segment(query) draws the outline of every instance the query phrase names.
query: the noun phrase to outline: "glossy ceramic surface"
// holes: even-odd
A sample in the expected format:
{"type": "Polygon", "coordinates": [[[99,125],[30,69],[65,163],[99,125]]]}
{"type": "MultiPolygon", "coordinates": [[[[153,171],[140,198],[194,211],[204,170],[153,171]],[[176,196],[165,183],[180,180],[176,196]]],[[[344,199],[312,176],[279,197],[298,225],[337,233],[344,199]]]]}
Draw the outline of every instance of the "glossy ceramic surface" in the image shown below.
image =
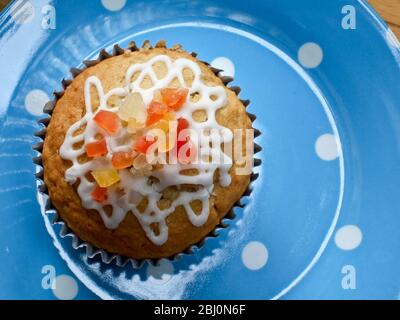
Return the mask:
{"type": "Polygon", "coordinates": [[[0,17],[0,258],[0,298],[65,299],[115,298],[120,299],[193,299],[208,298],[267,299],[336,298],[341,299],[374,298],[397,299],[400,293],[400,254],[400,200],[399,196],[400,166],[400,51],[398,41],[364,1],[289,1],[125,1],[121,0],[63,1],[15,1],[0,17]],[[61,79],[70,77],[69,68],[82,66],[82,60],[95,58],[102,47],[110,51],[115,43],[125,46],[133,40],[140,44],[148,38],[152,43],[164,38],[169,44],[180,43],[189,51],[197,52],[200,58],[226,69],[226,74],[235,76],[234,84],[242,87],[241,98],[252,100],[248,110],[258,116],[254,124],[263,134],[255,140],[264,150],[256,155],[264,162],[254,170],[261,175],[252,185],[253,193],[244,199],[245,208],[236,210],[237,216],[216,238],[208,239],[202,248],[173,262],[166,260],[155,266],[146,263],[139,269],[102,264],[98,258],[88,260],[83,249],[73,250],[70,238],[59,237],[60,226],[51,224],[51,216],[46,216],[40,205],[45,200],[37,191],[32,145],[39,140],[32,134],[41,128],[36,122],[42,116],[41,108],[53,91],[61,90],[61,79]]]}

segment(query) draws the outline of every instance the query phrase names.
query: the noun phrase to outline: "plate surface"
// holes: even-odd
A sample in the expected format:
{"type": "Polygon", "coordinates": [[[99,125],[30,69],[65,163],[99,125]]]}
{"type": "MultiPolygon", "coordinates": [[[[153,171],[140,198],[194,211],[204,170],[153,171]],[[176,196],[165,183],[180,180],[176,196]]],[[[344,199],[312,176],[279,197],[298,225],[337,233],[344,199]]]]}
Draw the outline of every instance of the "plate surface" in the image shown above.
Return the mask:
{"type": "Polygon", "coordinates": [[[1,70],[0,113],[0,229],[0,298],[39,299],[88,299],[100,297],[106,299],[192,299],[209,298],[265,299],[280,298],[288,299],[315,298],[356,299],[363,298],[398,299],[400,294],[400,216],[400,201],[398,185],[400,174],[400,53],[398,41],[366,3],[356,0],[314,1],[147,1],[102,0],[86,1],[19,1],[6,8],[0,19],[0,66],[1,70]],[[51,216],[46,216],[41,205],[45,199],[37,191],[32,146],[37,140],[32,134],[41,127],[35,122],[43,116],[41,108],[53,91],[61,90],[61,79],[70,77],[69,68],[81,66],[83,60],[95,58],[102,47],[110,51],[115,43],[125,46],[133,40],[140,44],[148,38],[152,43],[164,38],[171,45],[177,42],[235,78],[234,84],[242,87],[241,98],[252,100],[248,110],[258,116],[254,124],[263,134],[255,140],[264,150],[256,156],[264,161],[254,170],[261,175],[253,184],[253,192],[226,229],[219,230],[218,237],[207,240],[202,248],[173,262],[164,260],[157,267],[147,263],[140,269],[101,264],[98,259],[87,259],[84,249],[72,250],[71,239],[59,237],[60,225],[51,225],[51,216]]]}

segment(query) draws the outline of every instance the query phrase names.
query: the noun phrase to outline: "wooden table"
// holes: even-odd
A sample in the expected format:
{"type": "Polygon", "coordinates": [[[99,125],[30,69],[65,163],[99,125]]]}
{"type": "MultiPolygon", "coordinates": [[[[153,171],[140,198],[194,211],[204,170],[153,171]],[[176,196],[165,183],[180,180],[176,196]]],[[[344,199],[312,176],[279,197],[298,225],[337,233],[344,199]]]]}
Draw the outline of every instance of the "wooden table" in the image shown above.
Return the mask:
{"type": "Polygon", "coordinates": [[[400,0],[368,0],[375,9],[385,20],[388,24],[392,31],[396,34],[398,39],[400,39],[400,0]]]}
{"type": "MultiPolygon", "coordinates": [[[[392,30],[397,36],[400,40],[400,0],[368,0],[375,9],[385,20],[388,24],[392,30]]],[[[0,0],[0,11],[11,1],[8,0],[0,0]]],[[[330,1],[328,0],[322,0],[325,1],[330,1]]],[[[314,0],[319,1],[321,0],[314,0]]]]}

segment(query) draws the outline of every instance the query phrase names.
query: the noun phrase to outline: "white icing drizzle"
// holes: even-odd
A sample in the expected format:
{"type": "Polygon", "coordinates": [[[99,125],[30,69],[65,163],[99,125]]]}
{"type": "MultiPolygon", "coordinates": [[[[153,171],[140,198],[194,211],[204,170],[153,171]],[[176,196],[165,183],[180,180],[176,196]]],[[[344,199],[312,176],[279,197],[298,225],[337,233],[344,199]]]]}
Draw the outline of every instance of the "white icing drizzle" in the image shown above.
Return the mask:
{"type": "Polygon", "coordinates": [[[71,126],[60,149],[61,158],[72,161],[72,166],[65,172],[65,178],[71,185],[79,179],[79,184],[77,190],[84,208],[97,210],[101,216],[106,227],[110,229],[116,229],[128,212],[134,214],[140,223],[148,238],[156,245],[163,245],[168,240],[168,227],[165,220],[179,206],[183,206],[190,221],[194,226],[201,226],[206,223],[209,213],[209,198],[214,188],[213,180],[215,171],[219,168],[219,184],[227,187],[231,182],[229,171],[232,165],[232,159],[222,151],[221,143],[230,143],[233,138],[232,132],[218,123],[216,119],[216,111],[227,104],[227,95],[225,89],[221,86],[208,87],[201,79],[201,69],[194,61],[182,58],[174,60],[165,55],[156,55],[147,62],[130,66],[125,75],[125,86],[121,88],[115,88],[105,93],[100,80],[93,75],[86,80],[84,90],[86,109],[86,113],[83,118],[71,126]],[[185,87],[189,90],[189,94],[200,93],[200,100],[195,102],[188,98],[183,106],[176,114],[177,118],[183,117],[189,121],[190,128],[197,132],[204,130],[211,130],[213,134],[209,135],[199,135],[200,146],[195,146],[200,152],[200,156],[213,156],[220,161],[208,163],[203,162],[188,164],[164,164],[163,169],[152,172],[151,176],[158,178],[159,182],[148,183],[149,176],[135,176],[127,169],[119,170],[120,182],[108,188],[108,197],[106,203],[98,203],[92,199],[91,194],[96,185],[85,177],[91,170],[112,168],[111,162],[112,152],[123,151],[128,151],[133,142],[121,144],[124,139],[129,141],[129,137],[125,128],[121,128],[116,136],[109,136],[105,135],[109,152],[105,157],[95,158],[85,163],[79,163],[78,158],[85,153],[85,144],[95,141],[95,135],[102,132],[92,120],[94,115],[90,92],[92,87],[96,89],[99,99],[99,108],[95,111],[104,110],[117,112],[118,107],[111,108],[107,104],[110,97],[116,95],[124,97],[132,92],[140,92],[146,107],[153,98],[155,91],[167,87],[174,79],[178,80],[181,87],[185,87]],[[162,196],[162,191],[169,186],[180,186],[184,184],[201,186],[194,193],[180,190],[178,196],[167,209],[162,210],[156,205],[162,196]],[[161,79],[157,78],[153,66],[156,62],[163,62],[167,67],[167,74],[161,79]],[[196,122],[191,115],[195,110],[205,110],[209,119],[205,122],[196,122]],[[189,88],[182,75],[185,68],[191,69],[194,79],[189,88]],[[202,204],[202,210],[200,214],[196,214],[191,208],[190,203],[195,200],[199,200],[202,204]],[[147,197],[148,205],[143,213],[137,209],[137,205],[143,197],[147,197]],[[152,87],[145,89],[140,86],[146,76],[152,80],[152,87]],[[198,174],[193,176],[183,175],[181,170],[196,169],[198,174]],[[104,209],[105,205],[112,205],[112,216],[107,215],[104,209]],[[158,235],[151,228],[151,224],[158,224],[158,235]],[[83,133],[76,135],[76,130],[86,125],[83,133]],[[74,145],[83,142],[82,148],[74,149],[74,145]],[[121,188],[126,192],[122,196],[116,189],[121,188]],[[132,77],[139,72],[139,76],[132,82],[132,77]]]}

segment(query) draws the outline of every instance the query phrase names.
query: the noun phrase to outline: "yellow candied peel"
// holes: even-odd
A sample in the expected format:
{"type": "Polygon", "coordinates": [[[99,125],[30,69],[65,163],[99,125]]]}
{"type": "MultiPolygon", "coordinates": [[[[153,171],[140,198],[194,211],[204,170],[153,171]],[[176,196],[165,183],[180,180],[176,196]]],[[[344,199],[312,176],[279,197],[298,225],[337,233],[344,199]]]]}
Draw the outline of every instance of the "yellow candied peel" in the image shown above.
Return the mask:
{"type": "Polygon", "coordinates": [[[139,122],[134,118],[129,118],[127,122],[127,129],[128,133],[133,134],[140,133],[145,127],[144,123],[139,122]]]}
{"type": "Polygon", "coordinates": [[[128,95],[123,102],[119,108],[117,113],[120,119],[127,122],[131,119],[135,119],[136,123],[145,123],[147,116],[147,111],[142,97],[140,93],[135,92],[128,95]]]}
{"type": "Polygon", "coordinates": [[[117,170],[115,169],[102,169],[98,170],[92,170],[91,174],[99,186],[103,188],[106,188],[120,181],[120,178],[117,170]]]}

